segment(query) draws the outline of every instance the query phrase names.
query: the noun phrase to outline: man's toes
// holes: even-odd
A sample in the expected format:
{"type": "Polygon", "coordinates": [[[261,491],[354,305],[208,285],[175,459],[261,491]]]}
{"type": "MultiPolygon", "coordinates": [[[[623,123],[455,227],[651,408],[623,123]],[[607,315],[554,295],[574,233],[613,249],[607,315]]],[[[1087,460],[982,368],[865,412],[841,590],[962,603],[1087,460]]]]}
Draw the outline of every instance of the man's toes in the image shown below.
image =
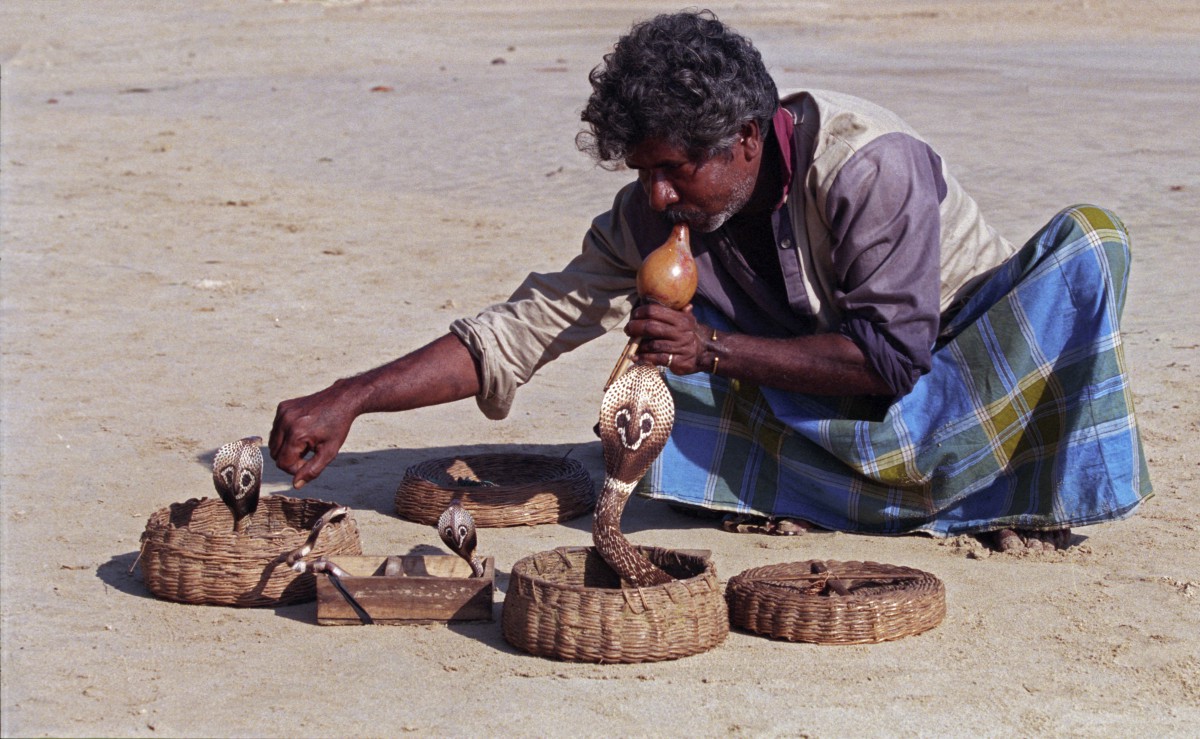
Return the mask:
{"type": "MultiPolygon", "coordinates": [[[[1069,528],[1049,531],[1036,531],[1006,528],[991,533],[990,545],[1000,552],[1051,552],[1069,548],[1072,536],[1069,528]]],[[[989,543],[987,538],[981,537],[985,544],[989,543]]]]}
{"type": "Polygon", "coordinates": [[[1019,530],[1015,532],[1024,543],[1024,548],[1029,551],[1040,552],[1052,552],[1069,548],[1071,537],[1070,528],[1046,531],[1027,531],[1019,530]]]}
{"type": "Polygon", "coordinates": [[[725,516],[721,524],[721,528],[726,531],[736,533],[745,533],[764,534],[782,536],[791,536],[803,534],[811,530],[813,525],[800,519],[780,518],[771,517],[765,518],[758,516],[731,513],[725,516]]]}
{"type": "Polygon", "coordinates": [[[811,524],[805,521],[798,519],[780,518],[774,520],[772,533],[776,535],[789,536],[801,535],[811,530],[811,524]]]}
{"type": "Polygon", "coordinates": [[[1054,541],[1054,532],[1035,532],[1029,537],[1027,546],[1037,551],[1050,552],[1055,551],[1056,547],[1054,541]]]}
{"type": "Polygon", "coordinates": [[[723,519],[721,525],[722,529],[728,532],[735,533],[748,533],[763,534],[770,533],[767,528],[765,520],[761,518],[745,514],[741,514],[729,513],[723,519]]]}
{"type": "Polygon", "coordinates": [[[1071,535],[1069,529],[1059,529],[1059,530],[1032,532],[1031,537],[1035,537],[1040,541],[1042,551],[1049,552],[1060,550],[1064,550],[1069,547],[1071,535]]]}
{"type": "Polygon", "coordinates": [[[996,548],[1001,552],[1014,551],[1026,548],[1026,543],[1018,533],[1011,529],[1001,529],[995,533],[994,539],[996,548]]]}

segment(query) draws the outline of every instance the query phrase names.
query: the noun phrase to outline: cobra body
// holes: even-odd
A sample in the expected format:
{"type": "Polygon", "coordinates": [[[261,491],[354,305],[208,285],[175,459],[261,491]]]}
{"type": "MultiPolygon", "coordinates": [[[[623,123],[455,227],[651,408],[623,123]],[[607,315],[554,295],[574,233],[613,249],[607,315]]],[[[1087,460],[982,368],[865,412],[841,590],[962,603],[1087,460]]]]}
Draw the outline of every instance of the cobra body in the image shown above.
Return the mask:
{"type": "Polygon", "coordinates": [[[304,544],[287,554],[284,560],[286,564],[299,572],[304,573],[304,558],[311,554],[315,547],[318,538],[323,528],[334,519],[350,513],[350,508],[346,506],[337,506],[326,511],[314,524],[304,544]]]}
{"type": "Polygon", "coordinates": [[[350,578],[349,573],[323,555],[309,561],[304,559],[314,550],[317,539],[322,529],[334,519],[350,514],[350,507],[339,506],[328,510],[315,522],[305,543],[283,557],[283,561],[296,572],[302,574],[309,572],[326,575],[330,582],[341,594],[363,622],[371,625],[374,621],[343,582],[343,578],[350,578]]]}
{"type": "Polygon", "coordinates": [[[234,530],[239,533],[245,531],[249,523],[249,518],[257,509],[260,493],[263,463],[261,448],[262,437],[251,436],[226,444],[217,451],[213,464],[213,481],[219,496],[232,513],[234,520],[234,530]]]}
{"type": "Polygon", "coordinates": [[[635,485],[645,474],[666,443],[673,425],[675,412],[674,402],[658,368],[646,365],[635,365],[615,379],[605,392],[600,412],[599,427],[605,463],[605,482],[596,505],[593,523],[593,541],[602,558],[625,580],[636,587],[661,584],[674,579],[638,551],[620,532],[620,519],[635,485]]]}
{"type": "Polygon", "coordinates": [[[440,515],[437,526],[438,532],[443,542],[453,551],[469,563],[474,577],[483,577],[484,567],[481,559],[474,555],[477,544],[477,537],[475,521],[468,510],[456,500],[440,515]]]}
{"type": "Polygon", "coordinates": [[[296,572],[302,574],[308,572],[326,575],[330,582],[342,595],[364,624],[373,624],[374,620],[342,580],[352,576],[339,566],[323,555],[311,561],[298,560],[291,564],[291,568],[296,572]]]}

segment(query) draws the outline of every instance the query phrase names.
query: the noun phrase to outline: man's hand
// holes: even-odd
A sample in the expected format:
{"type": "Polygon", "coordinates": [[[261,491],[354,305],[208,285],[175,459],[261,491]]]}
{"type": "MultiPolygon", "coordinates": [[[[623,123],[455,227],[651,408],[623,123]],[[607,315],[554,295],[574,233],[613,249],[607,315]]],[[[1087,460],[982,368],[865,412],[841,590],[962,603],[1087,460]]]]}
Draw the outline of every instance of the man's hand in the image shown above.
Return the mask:
{"type": "Polygon", "coordinates": [[[758,337],[734,332],[722,332],[718,338],[711,328],[697,322],[689,305],[679,312],[657,304],[644,304],[634,310],[625,330],[627,335],[641,338],[637,356],[639,361],[666,367],[678,375],[715,371],[718,362],[721,376],[789,391],[820,395],[892,395],[893,391],[868,362],[862,351],[854,341],[836,332],[781,338],[758,337]]]}
{"type": "Polygon", "coordinates": [[[642,338],[637,354],[640,361],[669,368],[674,374],[683,375],[710,369],[711,358],[703,358],[707,345],[706,339],[711,333],[711,329],[697,322],[693,314],[691,305],[677,311],[655,303],[648,303],[638,307],[633,311],[625,329],[627,336],[642,338]]]}
{"type": "Polygon", "coordinates": [[[358,413],[349,397],[350,389],[340,382],[315,394],[281,402],[278,407],[269,439],[269,452],[279,468],[293,476],[292,486],[297,489],[318,476],[335,457],[343,444],[358,413]]]}

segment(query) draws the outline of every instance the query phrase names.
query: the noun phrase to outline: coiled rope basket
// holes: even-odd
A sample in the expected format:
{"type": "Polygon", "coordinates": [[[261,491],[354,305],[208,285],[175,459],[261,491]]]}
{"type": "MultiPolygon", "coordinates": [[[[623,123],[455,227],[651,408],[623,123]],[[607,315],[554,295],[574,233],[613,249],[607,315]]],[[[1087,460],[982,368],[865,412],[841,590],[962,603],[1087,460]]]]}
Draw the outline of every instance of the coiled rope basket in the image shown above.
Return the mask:
{"type": "Polygon", "coordinates": [[[872,562],[810,560],[751,568],[731,578],[727,584],[726,595],[732,625],[759,634],[783,640],[829,644],[870,644],[922,633],[940,624],[946,613],[944,585],[935,575],[916,569],[872,562]]]}
{"type": "Polygon", "coordinates": [[[479,454],[428,460],[408,467],[395,496],[395,510],[402,519],[435,526],[442,512],[456,499],[472,513],[477,527],[481,528],[544,524],[566,521],[589,512],[595,503],[595,490],[590,476],[579,462],[571,459],[531,454],[479,454]]]}
{"type": "MultiPolygon", "coordinates": [[[[245,532],[234,533],[232,513],[219,498],[192,499],[163,508],[152,514],[142,535],[139,559],[146,587],[157,597],[181,603],[249,607],[270,606],[314,600],[317,592],[313,573],[298,574],[282,561],[289,553],[303,545],[316,522],[338,504],[316,500],[274,495],[261,498],[245,532]]],[[[358,555],[362,554],[358,528],[351,514],[333,519],[322,528],[310,556],[358,555]]]]}
{"type": "Polygon", "coordinates": [[[647,547],[638,547],[651,560],[679,579],[660,585],[641,588],[622,588],[618,577],[591,546],[549,550],[523,558],[513,566],[502,613],[502,630],[505,639],[512,645],[534,655],[572,661],[607,663],[634,663],[676,659],[709,650],[724,641],[729,631],[728,613],[712,562],[702,553],[647,547]]]}

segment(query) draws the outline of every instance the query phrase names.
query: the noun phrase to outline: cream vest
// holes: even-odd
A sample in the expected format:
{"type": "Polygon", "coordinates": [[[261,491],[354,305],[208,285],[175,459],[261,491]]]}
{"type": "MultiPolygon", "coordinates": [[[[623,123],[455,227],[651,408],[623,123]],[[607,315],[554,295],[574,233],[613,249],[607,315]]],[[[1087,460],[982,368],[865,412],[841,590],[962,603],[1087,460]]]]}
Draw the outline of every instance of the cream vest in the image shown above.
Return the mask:
{"type": "MultiPolygon", "coordinates": [[[[803,161],[796,162],[787,205],[797,243],[794,251],[810,304],[817,319],[818,331],[828,331],[839,325],[841,317],[834,300],[835,291],[831,231],[825,217],[827,196],[843,165],[862,147],[885,133],[901,132],[925,141],[894,113],[864,100],[851,96],[827,91],[811,90],[785,95],[781,103],[794,116],[799,135],[816,137],[810,165],[805,169],[803,161]]],[[[985,223],[974,200],[963,189],[942,163],[942,174],[948,190],[940,205],[940,261],[941,273],[940,310],[944,314],[1017,250],[985,223]]]]}

